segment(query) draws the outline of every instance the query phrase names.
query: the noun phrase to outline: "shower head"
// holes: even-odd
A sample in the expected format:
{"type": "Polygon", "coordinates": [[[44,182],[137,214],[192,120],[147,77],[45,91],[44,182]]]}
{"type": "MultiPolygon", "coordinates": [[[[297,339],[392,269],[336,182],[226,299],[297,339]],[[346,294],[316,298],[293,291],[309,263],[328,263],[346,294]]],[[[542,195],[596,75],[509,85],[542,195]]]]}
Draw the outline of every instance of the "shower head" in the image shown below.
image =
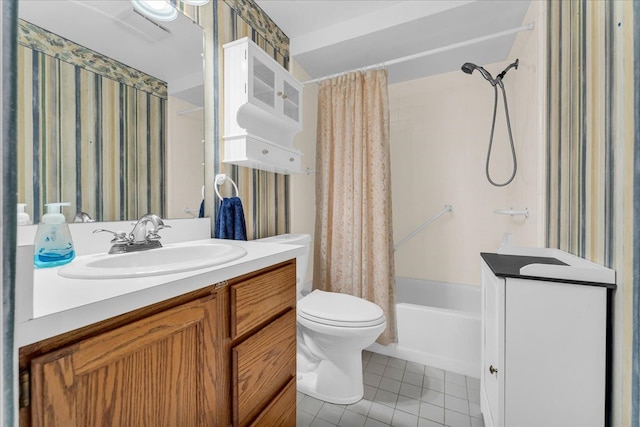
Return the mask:
{"type": "Polygon", "coordinates": [[[462,71],[468,74],[472,74],[472,72],[478,67],[475,64],[467,62],[468,63],[464,63],[461,68],[462,71]]]}
{"type": "Polygon", "coordinates": [[[496,83],[489,72],[488,72],[482,67],[472,63],[467,62],[462,65],[461,70],[466,73],[468,74],[472,74],[474,70],[478,70],[486,80],[488,80],[491,84],[495,86],[496,83]]]}

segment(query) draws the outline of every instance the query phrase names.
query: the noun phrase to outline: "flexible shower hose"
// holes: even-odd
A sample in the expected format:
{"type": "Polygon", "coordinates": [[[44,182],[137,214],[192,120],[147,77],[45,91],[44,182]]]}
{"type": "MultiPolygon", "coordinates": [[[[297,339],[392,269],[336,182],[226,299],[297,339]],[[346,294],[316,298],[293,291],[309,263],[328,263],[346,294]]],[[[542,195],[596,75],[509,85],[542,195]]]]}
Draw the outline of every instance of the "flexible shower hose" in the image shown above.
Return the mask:
{"type": "Polygon", "coordinates": [[[510,122],[506,93],[503,85],[501,79],[497,79],[498,81],[494,86],[494,102],[493,117],[486,162],[486,177],[491,184],[498,187],[502,187],[507,185],[512,182],[515,177],[517,169],[517,163],[515,150],[510,122]],[[508,130],[513,162],[513,171],[511,176],[505,183],[497,183],[493,181],[490,175],[490,169],[489,165],[490,161],[492,146],[495,127],[497,108],[498,97],[497,86],[500,86],[503,94],[504,106],[508,130]]]}

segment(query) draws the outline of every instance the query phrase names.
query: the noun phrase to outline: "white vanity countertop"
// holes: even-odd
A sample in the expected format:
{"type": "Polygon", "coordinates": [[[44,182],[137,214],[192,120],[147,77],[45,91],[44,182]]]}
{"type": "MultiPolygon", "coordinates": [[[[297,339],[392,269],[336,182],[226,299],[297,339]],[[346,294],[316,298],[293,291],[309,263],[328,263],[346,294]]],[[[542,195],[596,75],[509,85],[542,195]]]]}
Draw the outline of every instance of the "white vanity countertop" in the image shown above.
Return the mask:
{"type": "MultiPolygon", "coordinates": [[[[45,339],[165,300],[226,280],[282,262],[292,259],[304,253],[303,246],[223,240],[222,242],[240,246],[246,249],[247,255],[237,260],[221,265],[203,269],[164,275],[134,278],[106,279],[69,279],[57,275],[59,268],[34,269],[33,300],[33,318],[23,322],[16,322],[16,343],[19,347],[45,339]]],[[[192,243],[204,243],[215,239],[206,239],[192,243]]]]}

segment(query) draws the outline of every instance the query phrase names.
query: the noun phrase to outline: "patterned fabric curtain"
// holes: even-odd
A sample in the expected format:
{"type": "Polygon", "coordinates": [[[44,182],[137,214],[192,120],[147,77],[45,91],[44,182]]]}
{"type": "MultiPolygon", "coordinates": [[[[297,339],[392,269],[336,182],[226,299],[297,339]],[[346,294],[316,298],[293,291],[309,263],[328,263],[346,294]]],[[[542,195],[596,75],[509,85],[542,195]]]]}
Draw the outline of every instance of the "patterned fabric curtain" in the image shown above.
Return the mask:
{"type": "Polygon", "coordinates": [[[638,338],[638,291],[640,283],[640,238],[638,193],[640,181],[640,169],[637,165],[640,143],[638,132],[638,76],[634,76],[634,64],[640,64],[637,42],[638,22],[633,9],[638,9],[638,1],[548,1],[548,47],[547,244],[616,269],[618,287],[614,295],[611,363],[612,367],[612,386],[611,419],[612,425],[638,426],[639,383],[638,338]]]}
{"type": "Polygon", "coordinates": [[[314,288],[353,295],[376,303],[383,309],[387,319],[387,327],[377,341],[384,345],[396,341],[394,261],[392,228],[388,98],[386,69],[373,71],[349,73],[321,83],[318,95],[318,131],[316,169],[316,228],[315,235],[314,288]]]}

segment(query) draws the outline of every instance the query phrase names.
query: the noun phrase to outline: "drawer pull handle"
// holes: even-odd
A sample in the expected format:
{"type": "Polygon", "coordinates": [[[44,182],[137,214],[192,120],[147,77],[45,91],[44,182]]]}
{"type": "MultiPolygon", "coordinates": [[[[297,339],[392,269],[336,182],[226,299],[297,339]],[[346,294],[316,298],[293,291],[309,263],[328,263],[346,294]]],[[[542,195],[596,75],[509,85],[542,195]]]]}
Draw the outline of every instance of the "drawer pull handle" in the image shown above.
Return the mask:
{"type": "Polygon", "coordinates": [[[490,364],[489,371],[492,374],[496,374],[498,371],[499,370],[495,368],[491,365],[490,364]]]}
{"type": "Polygon", "coordinates": [[[266,149],[263,149],[262,152],[263,155],[266,155],[270,152],[266,149]]]}
{"type": "Polygon", "coordinates": [[[295,159],[292,157],[288,160],[291,162],[294,162],[295,159]]]}

